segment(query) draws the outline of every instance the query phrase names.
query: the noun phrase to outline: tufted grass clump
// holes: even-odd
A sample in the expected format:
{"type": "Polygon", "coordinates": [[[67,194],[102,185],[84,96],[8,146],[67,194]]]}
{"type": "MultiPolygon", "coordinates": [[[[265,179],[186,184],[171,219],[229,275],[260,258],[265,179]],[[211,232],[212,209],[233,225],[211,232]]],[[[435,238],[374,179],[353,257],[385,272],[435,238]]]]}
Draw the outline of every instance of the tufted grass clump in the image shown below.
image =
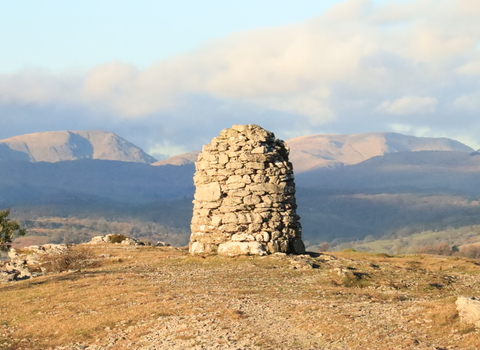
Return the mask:
{"type": "Polygon", "coordinates": [[[113,234],[109,236],[109,239],[111,243],[120,243],[127,239],[127,236],[120,234],[113,234]]]}
{"type": "Polygon", "coordinates": [[[45,272],[55,273],[73,270],[80,270],[102,266],[93,248],[83,245],[77,245],[71,247],[60,253],[53,253],[42,256],[41,265],[45,272]]]}
{"type": "Polygon", "coordinates": [[[349,273],[343,277],[342,281],[342,285],[349,288],[362,288],[367,287],[370,285],[369,281],[365,280],[366,274],[358,273],[353,272],[355,273],[349,273]]]}

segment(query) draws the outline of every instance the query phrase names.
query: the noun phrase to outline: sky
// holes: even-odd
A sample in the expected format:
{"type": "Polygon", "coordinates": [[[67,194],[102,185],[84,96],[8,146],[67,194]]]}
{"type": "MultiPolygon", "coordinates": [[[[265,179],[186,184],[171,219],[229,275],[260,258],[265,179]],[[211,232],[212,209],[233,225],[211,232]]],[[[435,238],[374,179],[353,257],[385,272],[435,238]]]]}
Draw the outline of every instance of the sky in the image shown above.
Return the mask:
{"type": "Polygon", "coordinates": [[[200,149],[224,128],[237,124],[259,124],[283,139],[319,133],[347,134],[369,132],[398,132],[410,135],[452,138],[480,149],[480,1],[476,0],[287,0],[201,0],[75,1],[51,0],[47,3],[32,0],[16,1],[0,0],[0,139],[28,133],[61,130],[102,130],[114,132],[159,158],[200,149]]]}

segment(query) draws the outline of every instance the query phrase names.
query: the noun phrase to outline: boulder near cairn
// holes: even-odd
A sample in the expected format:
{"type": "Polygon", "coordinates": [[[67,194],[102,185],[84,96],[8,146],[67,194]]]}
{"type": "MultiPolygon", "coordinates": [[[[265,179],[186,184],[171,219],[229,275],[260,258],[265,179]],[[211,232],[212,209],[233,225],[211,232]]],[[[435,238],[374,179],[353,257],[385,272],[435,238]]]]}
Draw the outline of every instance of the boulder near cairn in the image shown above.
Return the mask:
{"type": "Polygon", "coordinates": [[[241,255],[261,255],[278,252],[304,254],[305,248],[301,238],[301,226],[296,211],[295,188],[292,164],[288,161],[289,150],[283,141],[276,138],[274,134],[255,124],[250,125],[235,125],[231,128],[222,130],[219,136],[203,147],[202,151],[198,156],[194,181],[196,188],[189,249],[191,254],[219,254],[232,256],[241,255]]]}

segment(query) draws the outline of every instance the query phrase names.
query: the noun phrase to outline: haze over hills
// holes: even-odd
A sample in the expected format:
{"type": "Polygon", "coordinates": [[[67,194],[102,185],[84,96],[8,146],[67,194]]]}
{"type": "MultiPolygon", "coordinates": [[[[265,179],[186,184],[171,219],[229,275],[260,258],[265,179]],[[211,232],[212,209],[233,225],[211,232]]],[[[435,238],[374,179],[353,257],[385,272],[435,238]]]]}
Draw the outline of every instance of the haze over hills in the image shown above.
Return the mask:
{"type": "Polygon", "coordinates": [[[84,159],[92,159],[111,160],[142,163],[149,164],[156,162],[156,159],[145,153],[143,150],[117,135],[113,133],[96,130],[91,131],[61,131],[45,132],[22,135],[2,140],[0,140],[0,160],[10,160],[36,162],[48,162],[52,163],[57,162],[84,159]]]}

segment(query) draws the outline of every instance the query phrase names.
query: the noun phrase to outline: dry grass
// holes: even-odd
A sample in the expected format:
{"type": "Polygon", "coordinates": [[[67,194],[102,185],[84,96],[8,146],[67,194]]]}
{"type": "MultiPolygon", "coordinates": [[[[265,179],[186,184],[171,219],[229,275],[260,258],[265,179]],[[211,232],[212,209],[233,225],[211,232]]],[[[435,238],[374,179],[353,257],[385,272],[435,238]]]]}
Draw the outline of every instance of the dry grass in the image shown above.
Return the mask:
{"type": "MultiPolygon", "coordinates": [[[[457,348],[472,349],[480,348],[480,338],[477,331],[459,321],[454,304],[456,294],[480,295],[478,280],[480,266],[473,260],[425,256],[389,257],[363,253],[347,252],[334,253],[340,259],[335,262],[349,268],[361,278],[355,277],[360,285],[345,286],[343,278],[327,263],[319,262],[320,268],[307,270],[293,270],[288,259],[244,257],[234,259],[215,256],[207,257],[191,257],[183,250],[160,247],[139,247],[97,246],[94,254],[107,254],[102,266],[75,272],[65,272],[14,283],[0,285],[0,330],[4,339],[0,339],[0,349],[41,349],[78,342],[93,344],[106,342],[110,330],[123,330],[134,326],[128,338],[141,338],[156,324],[181,317],[210,320],[215,319],[223,327],[240,327],[235,337],[249,339],[260,348],[313,348],[327,345],[352,349],[373,348],[372,344],[396,344],[407,349],[416,347],[417,337],[424,344],[449,344],[453,341],[457,348]],[[280,334],[287,331],[296,334],[287,338],[280,334]],[[398,339],[387,336],[392,332],[401,334],[398,339]],[[396,311],[403,319],[395,320],[396,311]],[[386,320],[387,314],[392,313],[391,319],[386,320]]],[[[192,325],[187,324],[177,329],[175,336],[178,341],[194,341],[192,325]]],[[[128,342],[119,340],[116,349],[129,349],[128,342]]]]}
{"type": "Polygon", "coordinates": [[[98,267],[102,265],[93,247],[86,245],[78,245],[69,247],[64,251],[60,253],[54,253],[42,255],[40,264],[47,273],[56,273],[74,270],[81,270],[98,267]]]}

